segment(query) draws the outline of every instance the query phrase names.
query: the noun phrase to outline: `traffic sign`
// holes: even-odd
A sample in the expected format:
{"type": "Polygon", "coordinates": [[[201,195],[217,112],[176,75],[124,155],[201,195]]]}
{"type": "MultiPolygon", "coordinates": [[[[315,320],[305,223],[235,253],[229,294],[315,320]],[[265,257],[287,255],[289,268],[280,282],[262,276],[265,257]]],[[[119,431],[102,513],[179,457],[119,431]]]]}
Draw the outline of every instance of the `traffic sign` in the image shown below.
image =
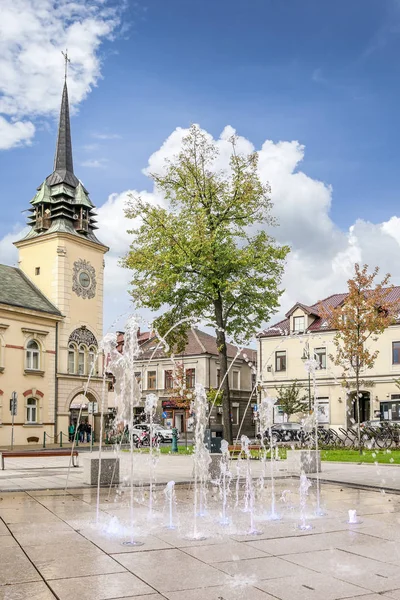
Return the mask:
{"type": "Polygon", "coordinates": [[[17,393],[15,392],[13,392],[10,401],[10,412],[12,416],[18,415],[17,414],[17,393]]]}
{"type": "Polygon", "coordinates": [[[163,419],[167,418],[167,413],[164,411],[162,414],[162,418],[165,418],[163,419]]]}

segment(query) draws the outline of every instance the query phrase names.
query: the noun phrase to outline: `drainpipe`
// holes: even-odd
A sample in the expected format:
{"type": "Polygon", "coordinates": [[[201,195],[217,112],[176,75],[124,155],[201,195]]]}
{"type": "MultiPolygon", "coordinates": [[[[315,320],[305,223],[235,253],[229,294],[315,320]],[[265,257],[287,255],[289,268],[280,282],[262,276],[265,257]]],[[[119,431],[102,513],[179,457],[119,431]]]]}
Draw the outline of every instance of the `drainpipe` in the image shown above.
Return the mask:
{"type": "Polygon", "coordinates": [[[55,335],[55,374],[54,407],[54,438],[55,442],[57,441],[58,429],[57,417],[58,413],[58,376],[57,378],[58,370],[58,329],[59,323],[57,320],[56,324],[55,335]]]}

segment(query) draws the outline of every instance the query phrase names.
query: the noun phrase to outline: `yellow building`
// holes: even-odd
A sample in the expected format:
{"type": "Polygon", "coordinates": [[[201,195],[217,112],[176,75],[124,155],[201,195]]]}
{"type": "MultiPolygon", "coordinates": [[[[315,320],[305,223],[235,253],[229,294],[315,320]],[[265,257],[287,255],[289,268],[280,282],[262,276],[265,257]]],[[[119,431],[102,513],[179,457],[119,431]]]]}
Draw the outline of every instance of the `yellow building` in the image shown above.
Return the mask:
{"type": "MultiPolygon", "coordinates": [[[[285,319],[264,331],[258,338],[258,377],[261,384],[270,396],[276,396],[280,386],[289,384],[296,380],[303,386],[303,394],[308,397],[310,388],[311,404],[313,403],[313,383],[306,370],[305,363],[310,357],[318,362],[319,367],[316,371],[316,396],[318,400],[318,419],[320,423],[333,428],[348,427],[356,421],[354,395],[353,390],[348,394],[343,386],[342,369],[333,364],[329,357],[335,355],[335,348],[333,342],[335,331],[328,330],[326,322],[319,315],[319,307],[322,303],[326,309],[337,307],[343,303],[347,294],[335,294],[311,306],[298,303],[287,313],[285,319]]],[[[373,369],[365,370],[362,374],[363,387],[360,402],[360,415],[361,421],[379,418],[400,421],[400,389],[396,386],[395,379],[400,378],[400,323],[389,327],[385,331],[375,342],[371,340],[370,345],[372,349],[380,351],[373,369]]],[[[389,299],[397,301],[400,297],[400,287],[395,287],[389,299]]],[[[281,420],[282,416],[277,406],[275,417],[276,421],[281,420]]]]}
{"type": "Polygon", "coordinates": [[[11,437],[10,397],[13,392],[18,393],[17,412],[15,419],[15,444],[28,444],[28,438],[37,438],[42,442],[44,431],[50,441],[61,432],[67,436],[69,423],[77,418],[79,407],[83,404],[83,420],[88,418],[88,400],[101,403],[102,378],[98,375],[102,366],[97,355],[99,342],[103,332],[103,296],[104,254],[109,250],[97,239],[94,208],[87,191],[74,174],[67,85],[65,81],[62,99],[54,165],[54,170],[39,187],[31,203],[28,235],[15,243],[19,253],[19,269],[0,265],[0,446],[9,445],[11,437]],[[89,385],[86,380],[92,371],[89,385]],[[87,389],[86,398],[81,395],[87,389]]]}

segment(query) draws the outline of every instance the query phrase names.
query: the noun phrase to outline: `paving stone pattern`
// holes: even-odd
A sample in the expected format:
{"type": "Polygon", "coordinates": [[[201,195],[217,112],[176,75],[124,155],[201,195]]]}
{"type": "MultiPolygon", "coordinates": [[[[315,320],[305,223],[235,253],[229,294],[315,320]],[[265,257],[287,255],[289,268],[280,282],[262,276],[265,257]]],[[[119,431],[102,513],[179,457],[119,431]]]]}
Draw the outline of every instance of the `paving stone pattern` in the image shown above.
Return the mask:
{"type": "MultiPolygon", "coordinates": [[[[161,490],[154,495],[153,513],[149,513],[147,488],[135,489],[135,532],[130,529],[129,489],[102,490],[98,507],[95,489],[72,489],[66,493],[60,490],[0,492],[0,600],[188,600],[336,600],[348,598],[363,600],[400,600],[400,495],[345,488],[331,484],[322,485],[322,505],[326,515],[315,517],[315,490],[310,494],[307,518],[313,527],[309,532],[298,529],[297,494],[298,482],[294,479],[277,482],[277,503],[283,517],[280,521],[269,521],[258,514],[256,527],[263,532],[258,536],[248,535],[248,515],[242,511],[235,513],[236,524],[224,528],[218,524],[220,499],[217,490],[210,489],[208,496],[209,514],[197,524],[205,538],[193,537],[192,490],[185,487],[177,489],[177,499],[181,514],[175,514],[177,530],[166,530],[165,500],[161,490]],[[362,523],[350,526],[346,519],[349,508],[356,509],[362,523]],[[133,535],[143,546],[123,545],[133,535]]],[[[233,511],[234,496],[228,502],[233,511]]]]}

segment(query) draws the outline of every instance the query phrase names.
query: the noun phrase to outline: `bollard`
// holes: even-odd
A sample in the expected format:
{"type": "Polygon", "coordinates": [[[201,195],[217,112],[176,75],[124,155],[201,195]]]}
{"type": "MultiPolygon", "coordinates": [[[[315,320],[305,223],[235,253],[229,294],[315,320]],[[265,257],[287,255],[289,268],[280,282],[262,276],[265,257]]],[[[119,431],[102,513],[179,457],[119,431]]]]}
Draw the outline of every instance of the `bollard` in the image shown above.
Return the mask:
{"type": "Polygon", "coordinates": [[[178,436],[177,428],[173,428],[172,431],[172,446],[171,451],[174,452],[178,452],[178,446],[177,442],[178,436]]]}
{"type": "Polygon", "coordinates": [[[44,432],[43,437],[43,447],[45,450],[46,446],[46,432],[44,432]]]}
{"type": "Polygon", "coordinates": [[[60,448],[62,448],[62,434],[63,436],[62,432],[62,430],[59,435],[60,435],[60,448]]]}

